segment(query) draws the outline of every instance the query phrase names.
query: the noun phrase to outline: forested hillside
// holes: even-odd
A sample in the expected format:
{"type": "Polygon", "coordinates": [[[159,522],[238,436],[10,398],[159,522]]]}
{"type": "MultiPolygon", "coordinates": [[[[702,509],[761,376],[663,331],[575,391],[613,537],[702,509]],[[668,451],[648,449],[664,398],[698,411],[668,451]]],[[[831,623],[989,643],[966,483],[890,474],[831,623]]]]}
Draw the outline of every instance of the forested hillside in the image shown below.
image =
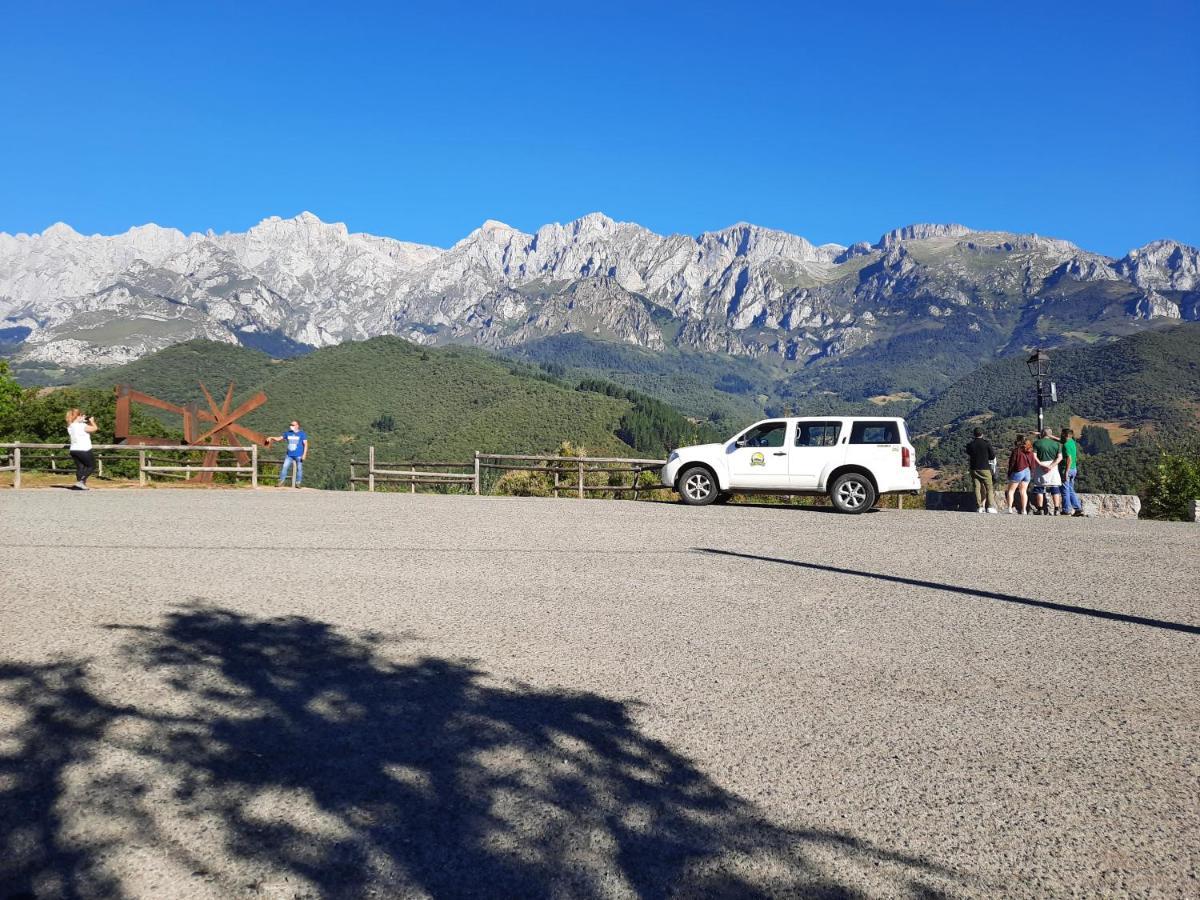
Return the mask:
{"type": "MultiPolygon", "coordinates": [[[[1080,465],[1084,490],[1138,492],[1162,451],[1185,449],[1200,443],[1200,325],[1181,324],[1167,330],[1141,333],[1106,344],[1052,351],[1051,378],[1056,384],[1059,402],[1047,405],[1046,423],[1057,429],[1070,423],[1079,432],[1088,427],[1084,448],[1093,451],[1080,465]]],[[[921,435],[920,464],[950,471],[962,469],[963,448],[975,426],[981,424],[994,444],[1007,446],[1018,433],[1031,433],[1036,423],[1034,385],[1022,358],[995,362],[954,383],[937,398],[920,406],[908,417],[912,432],[921,435]]]]}
{"type": "MultiPolygon", "coordinates": [[[[231,378],[236,381],[235,403],[260,389],[270,397],[266,405],[241,421],[267,434],[278,434],[293,417],[299,419],[313,441],[305,479],[315,487],[343,485],[351,456],[365,457],[367,447],[374,444],[381,459],[468,460],[474,450],[497,452],[549,452],[566,440],[593,453],[660,456],[672,445],[708,437],[706,432],[663,403],[610,385],[566,383],[535,367],[466,348],[426,349],[398,338],[387,337],[336,346],[291,359],[277,361],[258,351],[221,343],[194,341],[180,344],[125,366],[109,369],[72,388],[41,394],[29,392],[19,434],[15,424],[0,439],[61,440],[61,410],[79,397],[100,419],[102,440],[111,435],[112,385],[122,383],[174,402],[203,401],[199,380],[215,393],[222,392],[231,378]]],[[[146,412],[141,417],[142,425],[157,418],[160,430],[180,427],[175,419],[146,412]]]]}

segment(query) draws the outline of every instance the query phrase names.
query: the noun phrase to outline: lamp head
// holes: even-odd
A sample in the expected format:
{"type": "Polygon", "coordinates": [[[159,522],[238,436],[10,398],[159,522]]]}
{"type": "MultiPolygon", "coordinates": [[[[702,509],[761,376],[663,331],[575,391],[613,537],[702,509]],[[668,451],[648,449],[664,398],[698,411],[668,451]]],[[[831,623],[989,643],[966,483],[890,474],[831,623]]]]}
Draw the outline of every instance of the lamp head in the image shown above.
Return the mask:
{"type": "Polygon", "coordinates": [[[1026,363],[1031,376],[1035,378],[1044,377],[1048,377],[1050,370],[1050,359],[1048,354],[1043,350],[1039,348],[1027,359],[1026,363]]]}

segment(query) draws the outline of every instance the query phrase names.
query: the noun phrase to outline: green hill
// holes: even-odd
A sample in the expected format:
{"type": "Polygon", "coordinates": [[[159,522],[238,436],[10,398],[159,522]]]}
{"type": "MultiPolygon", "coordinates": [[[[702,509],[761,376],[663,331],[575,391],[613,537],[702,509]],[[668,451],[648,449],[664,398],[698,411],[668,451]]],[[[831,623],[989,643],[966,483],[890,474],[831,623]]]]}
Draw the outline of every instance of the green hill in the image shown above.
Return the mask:
{"type": "MultiPolygon", "coordinates": [[[[334,487],[345,484],[350,456],[362,459],[373,444],[380,459],[468,460],[474,450],[517,453],[554,451],[563,440],[596,454],[660,456],[673,444],[707,438],[708,432],[666,405],[642,395],[599,383],[575,386],[532,366],[468,348],[427,349],[392,336],[325,348],[300,357],[278,360],[248,348],[205,341],[185,342],[130,364],[95,374],[72,390],[89,393],[92,406],[118,382],[174,402],[204,402],[199,380],[219,397],[230,379],[236,380],[235,404],[258,389],[269,395],[268,403],[241,420],[248,426],[275,435],[297,417],[313,441],[305,480],[313,486],[334,487]]],[[[164,415],[159,421],[178,429],[178,421],[164,415]]]]}
{"type": "MultiPolygon", "coordinates": [[[[1081,485],[1087,491],[1138,492],[1161,451],[1191,447],[1200,441],[1200,325],[1188,323],[1160,331],[1144,332],[1109,343],[1052,351],[1051,378],[1056,384],[1059,402],[1047,405],[1046,423],[1056,429],[1071,423],[1079,433],[1085,424],[1108,432],[1107,439],[1095,441],[1092,455],[1081,462],[1081,485]]],[[[960,379],[934,399],[921,405],[908,418],[912,431],[920,436],[920,464],[950,471],[962,469],[963,448],[976,424],[982,426],[996,446],[1008,446],[1018,433],[1030,433],[1036,426],[1035,390],[1022,358],[994,362],[960,379]]]]}

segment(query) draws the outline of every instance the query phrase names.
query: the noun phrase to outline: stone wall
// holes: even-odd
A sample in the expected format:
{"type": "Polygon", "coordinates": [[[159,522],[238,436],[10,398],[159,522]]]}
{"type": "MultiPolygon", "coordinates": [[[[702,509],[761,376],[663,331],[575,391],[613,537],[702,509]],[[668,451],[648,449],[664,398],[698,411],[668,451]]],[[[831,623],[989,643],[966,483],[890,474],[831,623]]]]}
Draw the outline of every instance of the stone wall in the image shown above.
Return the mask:
{"type": "Polygon", "coordinates": [[[1082,502],[1084,515],[1090,517],[1136,519],[1140,513],[1141,503],[1140,499],[1137,495],[1092,494],[1083,493],[1079,495],[1082,502]]]}
{"type": "MultiPolygon", "coordinates": [[[[1088,517],[1137,519],[1140,512],[1141,504],[1140,498],[1135,495],[1089,494],[1079,494],[1083,507],[1083,514],[1088,517]]],[[[977,508],[973,492],[930,491],[926,492],[926,509],[945,511],[975,512],[977,508]]],[[[1007,513],[1003,491],[995,490],[993,494],[993,501],[997,509],[1007,513]]],[[[1196,515],[1196,504],[1193,504],[1193,515],[1196,515]]]]}
{"type": "MultiPolygon", "coordinates": [[[[925,493],[926,509],[931,510],[969,512],[976,512],[977,508],[973,491],[934,491],[930,490],[925,493]]],[[[1005,511],[1003,491],[993,490],[992,495],[994,505],[998,510],[1005,511]]]]}

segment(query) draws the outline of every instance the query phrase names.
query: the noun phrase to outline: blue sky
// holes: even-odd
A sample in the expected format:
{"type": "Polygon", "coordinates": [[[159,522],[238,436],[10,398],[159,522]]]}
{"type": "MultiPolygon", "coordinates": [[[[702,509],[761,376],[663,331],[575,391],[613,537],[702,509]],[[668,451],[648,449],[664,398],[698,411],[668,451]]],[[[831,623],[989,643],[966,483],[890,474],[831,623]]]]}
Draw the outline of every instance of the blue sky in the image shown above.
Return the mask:
{"type": "Polygon", "coordinates": [[[886,229],[915,221],[944,221],[1054,235],[1115,256],[1159,236],[1200,243],[1200,3],[935,2],[830,4],[605,2],[560,3],[52,3],[10,4],[0,21],[0,231],[38,231],[60,219],[85,232],[114,232],[149,221],[189,230],[242,230],[264,217],[308,211],[360,230],[446,246],[490,217],[527,229],[597,210],[665,232],[697,233],[743,220],[800,233],[817,242],[873,240],[886,229]]]}

